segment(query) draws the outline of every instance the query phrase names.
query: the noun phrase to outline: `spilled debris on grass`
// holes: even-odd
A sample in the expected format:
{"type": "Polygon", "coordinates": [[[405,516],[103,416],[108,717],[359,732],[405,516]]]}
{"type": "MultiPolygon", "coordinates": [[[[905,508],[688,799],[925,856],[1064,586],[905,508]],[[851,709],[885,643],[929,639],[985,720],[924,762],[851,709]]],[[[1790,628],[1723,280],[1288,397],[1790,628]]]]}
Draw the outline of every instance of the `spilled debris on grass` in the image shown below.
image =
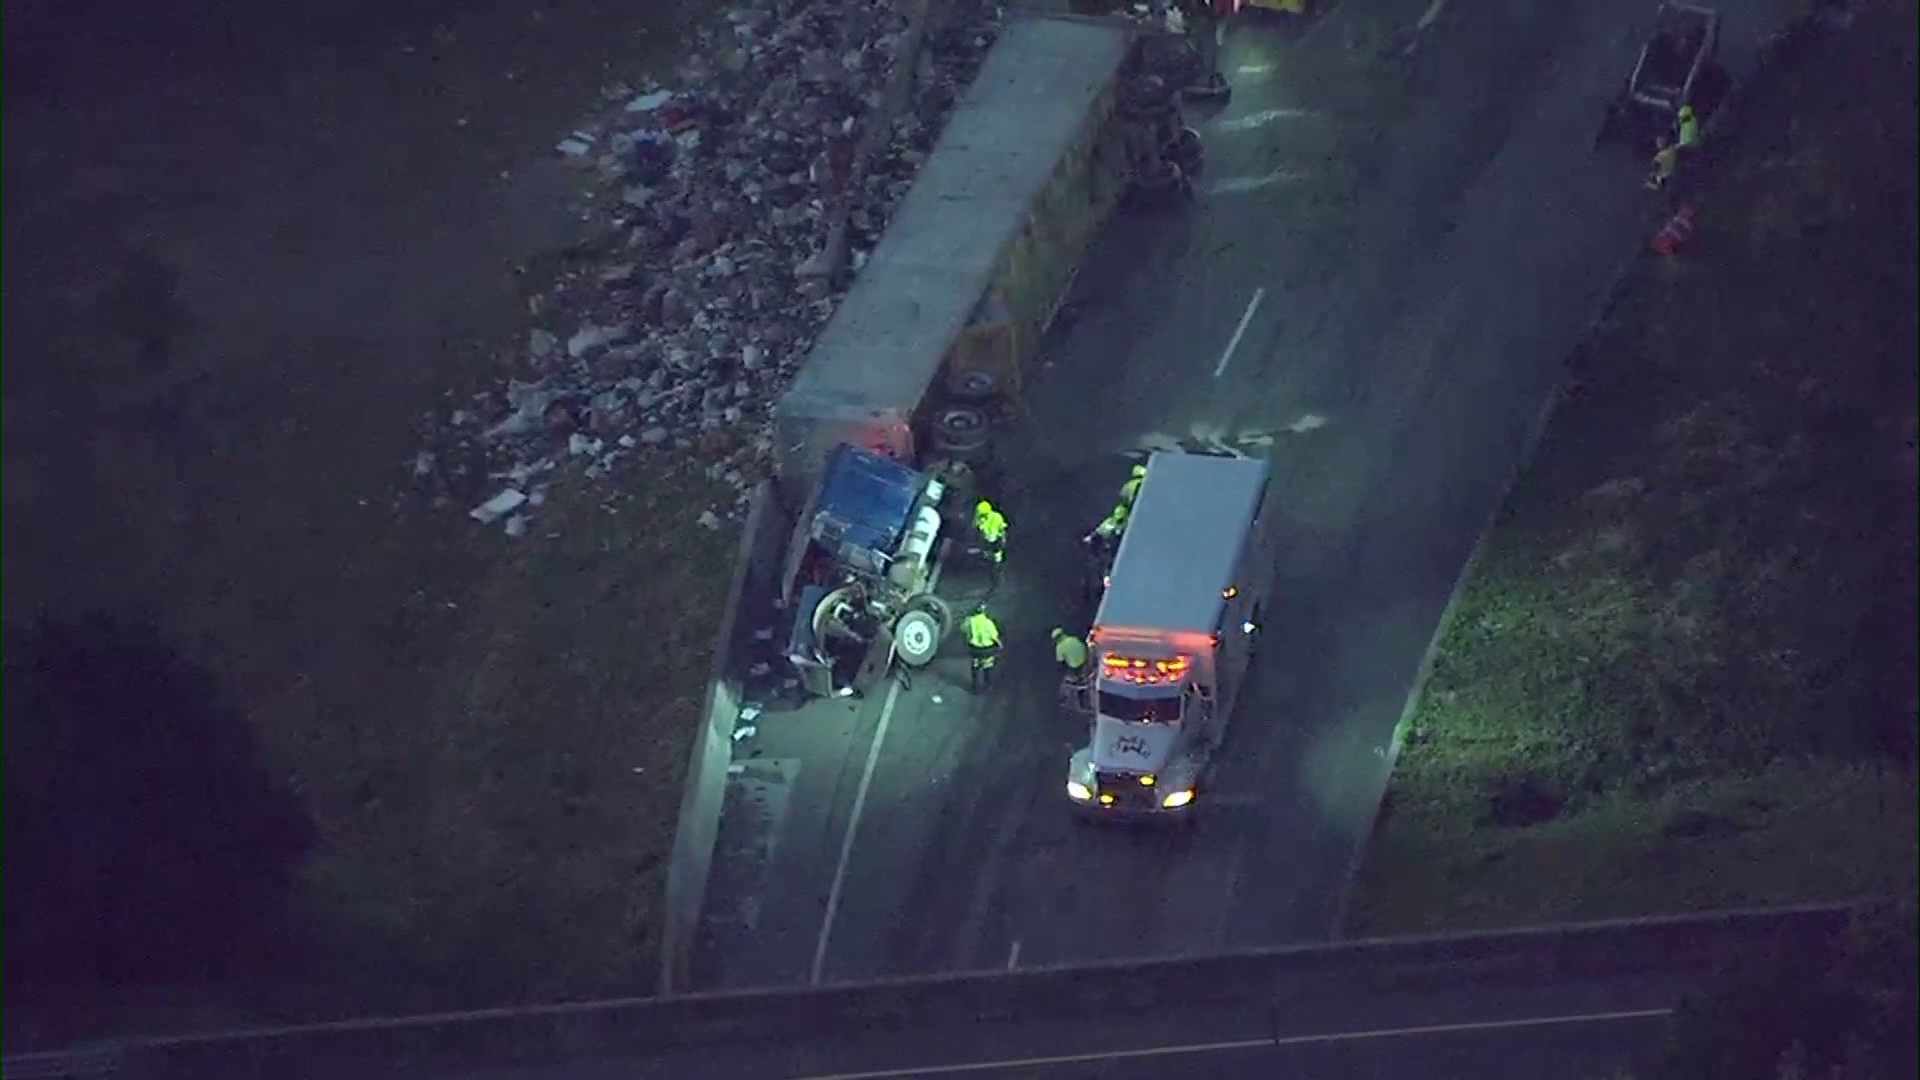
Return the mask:
{"type": "Polygon", "coordinates": [[[772,407],[844,293],[845,286],[807,271],[828,240],[830,208],[846,193],[849,267],[857,274],[997,33],[1005,9],[982,0],[949,5],[919,51],[911,96],[853,191],[846,191],[863,125],[872,123],[906,35],[907,23],[896,0],[748,0],[698,33],[672,80],[610,89],[600,109],[559,140],[554,151],[582,167],[584,193],[601,212],[588,256],[570,263],[531,304],[533,319],[514,377],[430,418],[425,446],[408,465],[438,503],[463,509],[477,522],[523,534],[549,486],[564,478],[603,479],[651,453],[696,463],[737,492],[737,504],[701,516],[709,528],[741,513],[753,487],[770,468],[772,407]]]}

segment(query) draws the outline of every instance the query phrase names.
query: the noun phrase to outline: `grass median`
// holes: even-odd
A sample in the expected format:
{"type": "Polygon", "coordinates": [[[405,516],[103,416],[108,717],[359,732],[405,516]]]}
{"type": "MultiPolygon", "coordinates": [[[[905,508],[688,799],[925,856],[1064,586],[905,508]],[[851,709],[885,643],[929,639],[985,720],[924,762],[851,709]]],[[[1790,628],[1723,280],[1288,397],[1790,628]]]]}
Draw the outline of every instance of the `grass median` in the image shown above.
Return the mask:
{"type": "Polygon", "coordinates": [[[1646,257],[1572,365],[1570,380],[1538,452],[1482,546],[1416,710],[1350,908],[1349,934],[1375,935],[1893,894],[1915,890],[1915,185],[1914,14],[1912,0],[1866,5],[1854,27],[1768,74],[1742,105],[1741,135],[1702,161],[1693,194],[1701,230],[1677,258],[1646,257]]]}
{"type": "MultiPolygon", "coordinates": [[[[419,416],[517,374],[527,330],[511,267],[536,245],[572,241],[542,213],[510,218],[530,236],[485,245],[472,268],[342,268],[331,246],[310,270],[318,282],[370,273],[363,286],[433,311],[434,344],[408,320],[316,329],[329,302],[186,290],[195,321],[175,369],[153,376],[127,345],[165,315],[151,298],[66,317],[66,293],[85,297],[91,258],[115,259],[118,219],[67,204],[60,184],[46,180],[48,205],[90,229],[10,246],[31,319],[8,305],[7,518],[9,912],[49,874],[75,885],[40,889],[39,943],[102,940],[122,945],[104,970],[86,950],[19,949],[8,965],[7,1048],[462,1006],[512,1005],[653,991],[665,870],[730,570],[736,530],[698,525],[703,510],[728,511],[736,492],[685,457],[659,452],[596,482],[556,483],[527,536],[511,539],[460,512],[496,490],[491,484],[438,510],[394,486],[420,445],[419,416]],[[95,682],[130,683],[35,709],[10,639],[41,613],[65,621],[94,610],[120,625],[85,642],[95,682]],[[268,903],[233,903],[243,883],[200,861],[199,885],[176,868],[226,833],[249,833],[283,798],[297,806],[303,841],[258,845],[268,903]],[[128,634],[168,672],[120,672],[128,634]],[[251,351],[258,311],[284,312],[263,356],[251,351]],[[90,736],[35,746],[34,736],[79,728],[90,736]],[[86,844],[59,832],[67,821],[93,829],[86,844]],[[53,839],[37,851],[20,840],[34,828],[53,839]],[[178,683],[211,690],[162,700],[178,683]]],[[[394,144],[440,156],[462,130],[504,162],[544,147],[609,73],[657,70],[674,60],[683,24],[662,4],[636,15],[617,6],[577,5],[536,34],[523,11],[484,4],[434,38],[448,89],[425,100],[404,96],[344,152],[378,156],[394,144]],[[441,109],[467,95],[530,102],[457,130],[441,109]],[[503,91],[517,77],[503,59],[524,60],[539,77],[503,91]]],[[[249,230],[270,212],[332,199],[279,141],[257,166],[273,183],[234,184],[235,210],[205,219],[153,209],[155,227],[193,250],[266,245],[249,230]]],[[[489,215],[498,207],[492,175],[448,170],[433,197],[489,215]]],[[[371,199],[363,232],[393,247],[440,251],[425,232],[381,233],[380,217],[411,202],[371,199]]],[[[79,170],[90,151],[55,141],[31,148],[79,170]]],[[[340,60],[342,70],[385,72],[372,48],[340,60]]],[[[402,44],[389,27],[350,11],[381,46],[402,44]]],[[[278,64],[304,74],[306,53],[288,53],[278,64]]]]}

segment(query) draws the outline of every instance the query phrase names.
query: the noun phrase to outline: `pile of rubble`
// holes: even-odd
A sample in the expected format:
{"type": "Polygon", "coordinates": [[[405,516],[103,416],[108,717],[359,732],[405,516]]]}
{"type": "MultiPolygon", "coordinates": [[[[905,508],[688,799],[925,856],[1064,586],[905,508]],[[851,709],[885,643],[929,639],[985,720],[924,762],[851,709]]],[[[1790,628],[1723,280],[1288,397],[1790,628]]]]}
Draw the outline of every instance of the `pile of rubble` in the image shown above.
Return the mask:
{"type": "Polygon", "coordinates": [[[438,486],[439,499],[470,507],[474,519],[521,534],[555,480],[577,473],[599,478],[651,449],[698,462],[737,488],[740,504],[769,466],[772,406],[831,314],[845,285],[814,274],[838,194],[845,193],[851,270],[862,265],[996,34],[1004,9],[986,0],[929,6],[950,13],[923,38],[909,106],[894,121],[890,139],[879,139],[858,190],[846,191],[863,125],[871,122],[907,34],[901,0],[748,0],[700,34],[672,83],[618,89],[603,111],[559,143],[558,152],[582,164],[606,217],[593,257],[572,267],[531,304],[535,316],[518,377],[433,420],[430,445],[411,464],[416,477],[438,486]]]}

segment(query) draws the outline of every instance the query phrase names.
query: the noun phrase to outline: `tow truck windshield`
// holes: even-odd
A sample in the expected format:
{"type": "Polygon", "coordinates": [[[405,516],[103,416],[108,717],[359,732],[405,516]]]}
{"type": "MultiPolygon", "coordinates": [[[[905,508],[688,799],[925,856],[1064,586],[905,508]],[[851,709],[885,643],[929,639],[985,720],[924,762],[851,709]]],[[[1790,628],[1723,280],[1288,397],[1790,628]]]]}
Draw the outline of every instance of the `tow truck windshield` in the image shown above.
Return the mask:
{"type": "Polygon", "coordinates": [[[1130,723],[1176,723],[1180,718],[1180,698],[1176,695],[1141,699],[1122,696],[1111,692],[1104,691],[1099,694],[1098,708],[1102,715],[1130,723]]]}

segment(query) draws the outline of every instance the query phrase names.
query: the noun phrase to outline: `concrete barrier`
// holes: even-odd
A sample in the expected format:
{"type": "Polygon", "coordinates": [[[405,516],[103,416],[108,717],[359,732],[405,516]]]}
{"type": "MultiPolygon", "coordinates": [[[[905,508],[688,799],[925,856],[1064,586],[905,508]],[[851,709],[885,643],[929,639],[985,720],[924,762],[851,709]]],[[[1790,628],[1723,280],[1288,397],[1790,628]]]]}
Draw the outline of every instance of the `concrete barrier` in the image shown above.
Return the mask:
{"type": "Polygon", "coordinates": [[[732,752],[732,734],[741,706],[740,685],[731,673],[740,670],[736,659],[741,641],[739,615],[742,599],[764,574],[755,571],[771,565],[777,551],[780,515],[775,507],[771,482],[762,482],[752,495],[739,543],[721,625],[716,638],[704,719],[691,750],[664,892],[660,950],[659,993],[670,994],[687,984],[686,966],[698,928],[712,863],[732,752]]]}
{"type": "Polygon", "coordinates": [[[1700,970],[1728,952],[1776,948],[1783,940],[1836,942],[1862,904],[1719,912],[1475,933],[1278,948],[1238,955],[897,980],[863,985],[639,999],[364,1021],[127,1043],[118,1047],[118,1078],[245,1080],[299,1076],[311,1080],[362,1080],[563,1063],[571,1059],[638,1060],[706,1047],[832,1049],[836,1039],[866,1033],[967,1030],[978,1046],[992,1045],[995,1030],[1059,1021],[1061,1031],[1076,1031],[1076,1022],[1163,1014],[1172,1007],[1233,1009],[1338,992],[1363,1000],[1368,990],[1427,988],[1440,993],[1470,977],[1601,979],[1662,970],[1700,970]]]}

